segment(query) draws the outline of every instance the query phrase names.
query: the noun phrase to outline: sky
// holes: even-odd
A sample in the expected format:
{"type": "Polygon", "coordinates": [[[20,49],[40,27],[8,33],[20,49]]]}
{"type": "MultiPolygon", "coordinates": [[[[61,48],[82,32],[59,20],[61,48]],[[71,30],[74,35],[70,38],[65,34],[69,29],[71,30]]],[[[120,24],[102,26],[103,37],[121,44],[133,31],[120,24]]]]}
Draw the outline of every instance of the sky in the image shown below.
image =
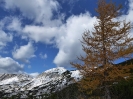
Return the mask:
{"type": "MultiPolygon", "coordinates": [[[[97,7],[97,0],[0,0],[0,73],[20,73],[24,72],[33,75],[35,75],[51,68],[59,67],[63,67],[67,69],[71,69],[70,62],[77,62],[77,56],[84,55],[81,44],[80,40],[82,39],[82,35],[85,30],[93,30],[93,24],[97,22],[96,17],[97,13],[94,11],[97,7]]],[[[111,0],[117,4],[122,4],[123,6],[122,10],[123,15],[119,17],[120,21],[125,19],[133,24],[133,0],[111,0]]]]}

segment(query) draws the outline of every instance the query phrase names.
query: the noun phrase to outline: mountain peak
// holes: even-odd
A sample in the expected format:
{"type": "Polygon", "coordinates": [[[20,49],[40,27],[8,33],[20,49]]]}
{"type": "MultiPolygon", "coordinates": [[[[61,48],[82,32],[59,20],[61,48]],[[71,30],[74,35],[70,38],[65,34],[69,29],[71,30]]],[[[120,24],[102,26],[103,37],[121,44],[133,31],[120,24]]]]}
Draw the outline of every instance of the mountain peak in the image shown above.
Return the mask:
{"type": "Polygon", "coordinates": [[[63,67],[55,67],[57,68],[53,68],[45,71],[45,73],[53,72],[57,72],[61,74],[67,70],[63,67]]]}
{"type": "MultiPolygon", "coordinates": [[[[15,94],[22,94],[22,96],[26,95],[27,93],[29,94],[36,95],[36,96],[41,94],[42,93],[46,93],[48,94],[52,92],[52,93],[62,89],[70,84],[75,83],[73,79],[74,79],[78,81],[81,77],[80,72],[78,70],[72,71],[66,70],[65,68],[61,67],[56,67],[58,68],[53,68],[45,71],[34,78],[31,78],[30,76],[23,74],[6,74],[0,75],[0,93],[3,93],[4,97],[7,96],[13,96],[15,94]]],[[[1,97],[3,95],[1,94],[0,94],[1,97]]]]}

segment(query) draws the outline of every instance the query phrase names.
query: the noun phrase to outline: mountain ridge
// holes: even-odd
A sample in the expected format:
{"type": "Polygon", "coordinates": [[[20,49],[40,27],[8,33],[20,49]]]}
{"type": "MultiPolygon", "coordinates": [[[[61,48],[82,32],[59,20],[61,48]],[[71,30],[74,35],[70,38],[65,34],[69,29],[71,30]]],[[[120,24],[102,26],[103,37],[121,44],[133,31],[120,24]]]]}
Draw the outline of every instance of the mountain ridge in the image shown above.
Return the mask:
{"type": "Polygon", "coordinates": [[[27,95],[31,95],[38,96],[42,94],[48,94],[53,93],[64,88],[69,85],[76,82],[73,81],[77,80],[78,81],[81,77],[80,72],[78,70],[72,71],[66,70],[65,68],[61,67],[56,67],[58,68],[54,68],[47,70],[35,77],[33,77],[27,74],[0,74],[0,96],[1,96],[0,98],[7,97],[12,97],[13,95],[17,95],[21,96],[18,98],[27,99],[25,98],[29,96],[27,95]]]}

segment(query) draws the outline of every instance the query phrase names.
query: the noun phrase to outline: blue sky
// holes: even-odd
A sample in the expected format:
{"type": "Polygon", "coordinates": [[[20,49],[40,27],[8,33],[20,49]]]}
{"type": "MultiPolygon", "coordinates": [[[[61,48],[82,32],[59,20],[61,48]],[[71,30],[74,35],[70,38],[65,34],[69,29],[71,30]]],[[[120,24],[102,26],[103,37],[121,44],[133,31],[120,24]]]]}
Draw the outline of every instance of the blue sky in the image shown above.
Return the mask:
{"type": "MultiPolygon", "coordinates": [[[[70,69],[71,68],[70,61],[76,62],[79,55],[83,55],[82,47],[80,41],[82,33],[86,30],[92,30],[93,25],[96,21],[96,14],[95,9],[97,6],[97,0],[0,0],[0,73],[18,73],[25,72],[30,74],[31,73],[37,74],[42,72],[48,69],[60,66],[70,69]]],[[[123,15],[118,18],[121,20],[125,19],[133,24],[133,0],[111,0],[117,4],[123,4],[123,10],[122,8],[123,15]]]]}

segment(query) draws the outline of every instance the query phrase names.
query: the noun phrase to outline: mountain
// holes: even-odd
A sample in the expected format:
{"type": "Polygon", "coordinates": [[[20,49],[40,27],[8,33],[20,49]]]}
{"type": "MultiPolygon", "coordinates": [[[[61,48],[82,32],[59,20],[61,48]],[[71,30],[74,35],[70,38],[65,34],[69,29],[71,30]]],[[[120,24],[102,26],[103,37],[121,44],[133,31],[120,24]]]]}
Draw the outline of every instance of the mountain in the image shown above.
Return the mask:
{"type": "Polygon", "coordinates": [[[25,99],[29,96],[31,96],[38,97],[43,95],[44,96],[61,90],[69,85],[73,83],[75,83],[75,81],[78,81],[81,77],[78,70],[73,71],[69,71],[65,69],[62,67],[56,67],[58,68],[53,68],[44,72],[40,74],[36,77],[31,77],[30,75],[24,74],[0,74],[0,99],[4,97],[8,97],[17,96],[18,98],[19,99],[25,99]]]}

